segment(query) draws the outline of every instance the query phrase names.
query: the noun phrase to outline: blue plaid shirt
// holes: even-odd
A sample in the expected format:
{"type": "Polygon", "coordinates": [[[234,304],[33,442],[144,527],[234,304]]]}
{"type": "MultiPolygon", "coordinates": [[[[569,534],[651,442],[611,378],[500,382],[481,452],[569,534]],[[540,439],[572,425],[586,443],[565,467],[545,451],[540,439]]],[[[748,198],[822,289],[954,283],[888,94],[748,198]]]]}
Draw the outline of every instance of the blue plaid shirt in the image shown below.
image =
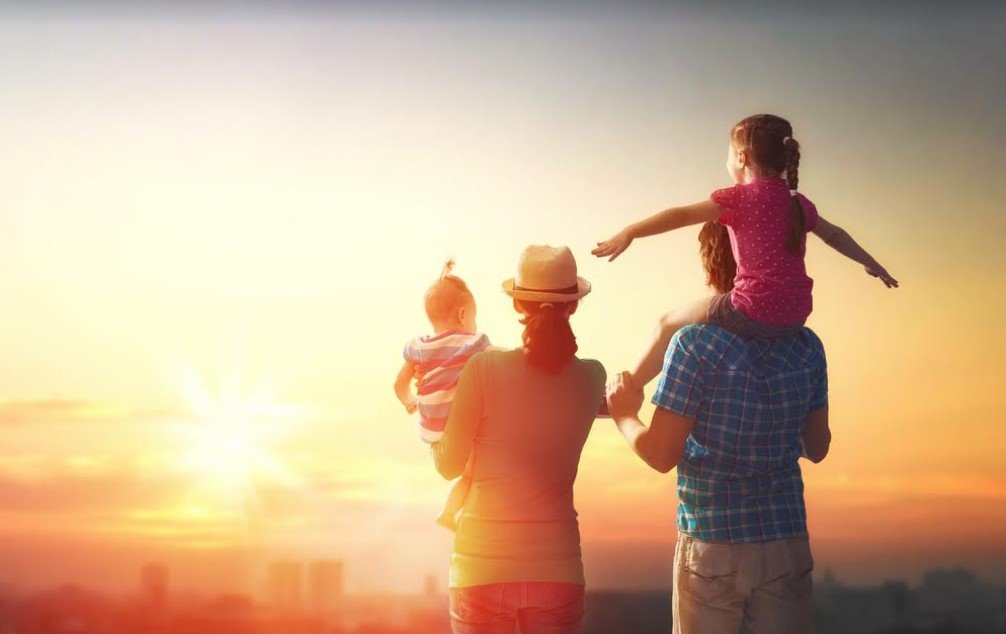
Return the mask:
{"type": "Polygon", "coordinates": [[[798,462],[802,447],[802,432],[809,412],[827,404],[827,376],[824,349],[817,336],[807,328],[792,336],[780,339],[749,339],[713,325],[692,325],[680,330],[669,345],[657,391],[652,400],[655,405],[696,421],[678,465],[678,531],[700,540],[738,542],[764,541],[807,534],[801,472],[798,462]]]}

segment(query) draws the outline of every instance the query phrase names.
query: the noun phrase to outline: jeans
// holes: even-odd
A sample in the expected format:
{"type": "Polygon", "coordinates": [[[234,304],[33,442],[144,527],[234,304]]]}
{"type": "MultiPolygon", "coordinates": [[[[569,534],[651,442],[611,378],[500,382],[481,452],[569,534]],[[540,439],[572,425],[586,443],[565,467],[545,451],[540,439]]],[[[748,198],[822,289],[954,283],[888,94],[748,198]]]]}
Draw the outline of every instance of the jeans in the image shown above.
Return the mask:
{"type": "Polygon", "coordinates": [[[738,634],[743,622],[752,634],[810,634],[814,628],[811,573],[813,564],[808,538],[798,537],[761,542],[734,543],[701,541],[680,533],[676,546],[673,579],[672,614],[674,634],[738,634]]]}
{"type": "Polygon", "coordinates": [[[512,634],[519,622],[521,634],[576,634],[584,614],[585,587],[581,585],[553,582],[510,582],[450,589],[449,601],[453,634],[512,634]]]}

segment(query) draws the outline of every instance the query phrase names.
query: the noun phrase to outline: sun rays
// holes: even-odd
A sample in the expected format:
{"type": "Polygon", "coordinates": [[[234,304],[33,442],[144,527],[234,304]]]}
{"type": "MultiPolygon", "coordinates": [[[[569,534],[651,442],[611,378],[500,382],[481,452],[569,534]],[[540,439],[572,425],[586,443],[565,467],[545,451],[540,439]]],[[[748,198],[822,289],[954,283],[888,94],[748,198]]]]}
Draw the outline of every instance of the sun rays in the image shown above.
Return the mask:
{"type": "Polygon", "coordinates": [[[306,486],[296,472],[280,458],[277,444],[292,435],[304,421],[306,408],[283,403],[278,394],[263,381],[250,380],[248,371],[238,365],[209,381],[196,371],[187,372],[182,383],[182,398],[188,418],[175,427],[175,434],[182,447],[175,466],[187,475],[191,485],[184,501],[184,508],[199,509],[205,515],[227,519],[234,523],[237,541],[246,543],[258,540],[263,514],[261,488],[265,486],[304,490],[306,486]]]}

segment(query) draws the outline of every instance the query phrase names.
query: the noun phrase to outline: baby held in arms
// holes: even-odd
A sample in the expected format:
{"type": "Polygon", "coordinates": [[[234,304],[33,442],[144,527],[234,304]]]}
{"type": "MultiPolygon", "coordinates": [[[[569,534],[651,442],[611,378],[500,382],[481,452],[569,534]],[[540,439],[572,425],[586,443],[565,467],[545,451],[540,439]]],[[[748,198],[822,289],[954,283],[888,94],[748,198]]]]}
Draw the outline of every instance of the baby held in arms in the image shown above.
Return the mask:
{"type": "MultiPolygon", "coordinates": [[[[465,364],[473,355],[491,348],[487,335],[477,332],[475,299],[464,281],[452,274],[454,260],[447,261],[438,280],[431,285],[425,294],[425,309],[434,334],[418,336],[404,346],[404,363],[395,382],[395,393],[410,415],[418,411],[419,435],[424,442],[431,443],[438,441],[443,434],[459,376],[465,364]],[[423,377],[414,394],[411,387],[413,378],[418,374],[423,377]]],[[[443,510],[437,522],[453,531],[471,484],[469,466],[453,485],[443,510]]]]}

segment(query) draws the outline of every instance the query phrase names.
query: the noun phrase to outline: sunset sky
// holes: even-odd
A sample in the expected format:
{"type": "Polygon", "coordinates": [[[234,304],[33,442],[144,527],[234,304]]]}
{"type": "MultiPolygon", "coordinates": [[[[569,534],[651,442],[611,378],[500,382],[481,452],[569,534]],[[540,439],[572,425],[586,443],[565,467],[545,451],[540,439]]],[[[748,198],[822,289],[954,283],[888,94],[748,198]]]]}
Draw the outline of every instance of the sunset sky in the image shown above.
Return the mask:
{"type": "MultiPolygon", "coordinates": [[[[845,227],[903,283],[893,292],[812,237],[807,266],[816,283],[813,327],[828,350],[833,446],[825,463],[803,465],[816,565],[854,583],[916,577],[927,567],[962,565],[1006,581],[1006,341],[1000,326],[1006,309],[1006,178],[1006,13],[920,6],[908,15],[857,3],[813,17],[783,6],[755,11],[637,8],[466,8],[446,4],[319,8],[120,9],[111,3],[72,10],[50,2],[34,9],[0,8],[0,401],[0,584],[42,585],[72,580],[112,589],[132,588],[145,560],[168,561],[177,588],[261,590],[263,563],[280,556],[345,558],[349,591],[414,591],[430,573],[445,581],[451,537],[433,523],[447,489],[391,388],[405,340],[428,331],[421,296],[449,254],[477,296],[480,328],[498,345],[517,346],[521,329],[500,285],[528,243],[568,244],[595,288],[573,319],[581,351],[616,373],[637,358],[659,313],[705,293],[694,228],[638,242],[614,264],[591,258],[590,247],[630,221],[670,205],[697,202],[730,182],[723,166],[729,127],[748,113],[771,112],[790,118],[803,148],[800,186],[828,220],[845,227]]],[[[675,475],[660,476],[632,455],[610,422],[598,421],[585,449],[576,490],[589,584],[594,588],[666,586],[674,537],[675,475]]]]}

